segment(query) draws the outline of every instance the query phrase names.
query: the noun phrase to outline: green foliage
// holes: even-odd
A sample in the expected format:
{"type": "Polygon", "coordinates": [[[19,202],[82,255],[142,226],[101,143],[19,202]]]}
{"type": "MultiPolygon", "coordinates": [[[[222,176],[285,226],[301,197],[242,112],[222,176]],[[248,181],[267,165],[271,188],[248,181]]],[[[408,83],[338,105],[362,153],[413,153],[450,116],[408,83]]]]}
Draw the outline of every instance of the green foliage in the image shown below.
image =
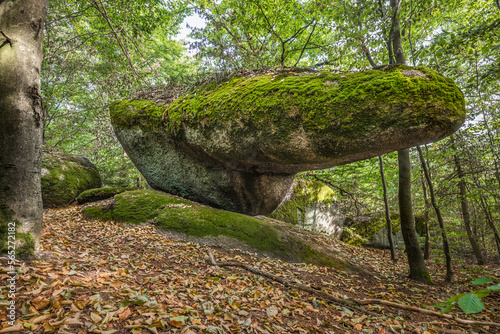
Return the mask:
{"type": "MultiPolygon", "coordinates": [[[[432,306],[437,307],[445,307],[441,309],[441,313],[448,313],[457,304],[464,313],[469,314],[476,313],[480,313],[485,307],[481,299],[489,296],[491,292],[500,291],[500,283],[498,284],[489,286],[485,289],[474,291],[469,292],[471,293],[464,293],[456,295],[450,298],[444,302],[432,306]]],[[[472,283],[476,285],[481,285],[493,282],[494,280],[487,277],[475,279],[472,283]]]]}
{"type": "Polygon", "coordinates": [[[45,150],[81,154],[90,158],[100,169],[105,184],[119,186],[136,186],[140,184],[140,175],[128,158],[122,158],[123,151],[115,137],[109,121],[108,108],[110,101],[123,98],[132,92],[149,85],[165,83],[180,75],[192,71],[193,66],[183,59],[184,47],[172,38],[188,11],[184,0],[152,1],[143,0],[121,3],[106,1],[67,1],[56,0],[50,1],[44,36],[44,60],[42,66],[42,89],[44,114],[46,118],[44,144],[45,150]]]}

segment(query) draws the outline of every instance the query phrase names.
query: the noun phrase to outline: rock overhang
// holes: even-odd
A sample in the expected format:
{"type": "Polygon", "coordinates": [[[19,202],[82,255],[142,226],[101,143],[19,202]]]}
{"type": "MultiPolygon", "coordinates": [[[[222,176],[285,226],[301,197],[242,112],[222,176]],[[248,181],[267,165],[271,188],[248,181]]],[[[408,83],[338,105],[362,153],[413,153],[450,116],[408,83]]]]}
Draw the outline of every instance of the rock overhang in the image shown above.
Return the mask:
{"type": "MultiPolygon", "coordinates": [[[[217,83],[205,84],[178,98],[168,105],[156,104],[149,101],[118,101],[111,106],[111,119],[117,134],[139,129],[166,143],[167,150],[180,150],[192,159],[213,168],[227,169],[229,178],[235,173],[254,175],[273,175],[288,176],[304,170],[319,169],[365,159],[385,153],[439,140],[455,132],[465,119],[465,104],[463,95],[453,81],[426,67],[388,66],[382,68],[354,73],[346,73],[277,71],[270,74],[236,77],[217,83]]],[[[246,188],[240,179],[235,186],[246,188]]],[[[134,162],[137,155],[128,152],[134,162]]]]}

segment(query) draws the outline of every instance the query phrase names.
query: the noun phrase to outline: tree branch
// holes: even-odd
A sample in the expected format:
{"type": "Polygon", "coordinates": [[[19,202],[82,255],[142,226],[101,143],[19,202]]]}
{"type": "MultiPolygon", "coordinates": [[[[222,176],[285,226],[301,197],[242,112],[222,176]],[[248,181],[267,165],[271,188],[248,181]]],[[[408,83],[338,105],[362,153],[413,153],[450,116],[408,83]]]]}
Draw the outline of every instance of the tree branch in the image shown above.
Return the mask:
{"type": "Polygon", "coordinates": [[[282,278],[260,270],[239,262],[216,262],[210,249],[207,248],[207,253],[209,257],[211,265],[222,267],[239,267],[248,271],[254,274],[262,276],[279,283],[286,287],[293,288],[316,295],[317,296],[330,302],[336,303],[358,312],[372,315],[378,317],[380,315],[359,307],[359,306],[366,305],[378,304],[404,310],[451,320],[461,324],[472,326],[481,326],[500,327],[500,323],[468,320],[455,317],[449,314],[443,314],[433,311],[416,307],[379,299],[367,299],[361,300],[341,299],[323,291],[314,289],[305,285],[296,283],[292,283],[282,278]]]}
{"type": "Polygon", "coordinates": [[[297,61],[294,66],[295,67],[297,66],[301,59],[306,48],[309,43],[312,36],[315,30],[317,23],[313,26],[313,28],[310,34],[309,35],[307,40],[303,48],[302,49],[301,53],[297,61]]]}

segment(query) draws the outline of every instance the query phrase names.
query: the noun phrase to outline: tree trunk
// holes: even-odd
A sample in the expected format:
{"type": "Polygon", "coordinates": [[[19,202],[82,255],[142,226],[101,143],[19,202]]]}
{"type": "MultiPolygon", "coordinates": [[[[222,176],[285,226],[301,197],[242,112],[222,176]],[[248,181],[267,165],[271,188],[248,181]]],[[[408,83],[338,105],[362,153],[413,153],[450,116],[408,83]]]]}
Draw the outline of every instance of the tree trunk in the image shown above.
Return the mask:
{"type": "Polygon", "coordinates": [[[424,282],[432,283],[432,281],[423,258],[418,239],[416,235],[411,196],[411,163],[408,150],[398,151],[399,175],[399,202],[401,225],[401,229],[406,248],[407,257],[410,269],[410,278],[424,282]]]}
{"type": "Polygon", "coordinates": [[[16,250],[17,256],[23,258],[32,256],[38,244],[42,229],[41,163],[43,121],[40,86],[40,69],[43,56],[42,49],[42,40],[43,24],[47,10],[48,0],[24,0],[22,1],[0,1],[0,186],[0,248],[0,252],[6,252],[13,249],[7,242],[15,227],[16,250]]]}
{"type": "Polygon", "coordinates": [[[467,194],[464,175],[461,164],[458,154],[454,139],[454,136],[451,136],[452,147],[455,152],[454,156],[454,160],[459,180],[458,187],[459,185],[461,207],[462,215],[464,224],[468,237],[470,243],[476,258],[479,265],[483,265],[485,261],[484,257],[474,235],[471,227],[471,223],[469,210],[469,206],[467,198],[467,194]]]}
{"type": "Polygon", "coordinates": [[[424,173],[428,186],[431,199],[431,203],[436,213],[437,218],[440,228],[443,241],[443,250],[445,254],[447,271],[446,272],[446,281],[451,283],[453,276],[453,268],[452,264],[451,253],[444,224],[444,221],[441,214],[440,209],[437,203],[433,186],[429,171],[421,149],[418,145],[417,148],[424,173]]]}
{"type": "MultiPolygon", "coordinates": [[[[406,249],[410,271],[410,278],[424,282],[433,283],[424,261],[416,233],[413,212],[411,194],[411,163],[408,150],[398,151],[399,175],[399,201],[401,228],[406,249]]],[[[391,6],[393,10],[393,14],[389,38],[392,39],[393,52],[397,64],[405,64],[406,60],[404,55],[400,31],[399,14],[400,4],[400,0],[391,0],[391,6]]],[[[388,44],[390,47],[391,41],[388,44]]]]}
{"type": "Polygon", "coordinates": [[[383,195],[385,210],[386,221],[387,227],[387,233],[388,241],[390,246],[391,258],[392,261],[397,261],[392,234],[392,223],[390,218],[389,203],[388,205],[387,190],[385,176],[382,157],[380,155],[379,158],[379,163],[382,182],[383,190],[383,195]]]}
{"type": "Polygon", "coordinates": [[[422,186],[424,198],[424,212],[425,232],[424,255],[424,260],[428,260],[430,257],[430,229],[429,208],[430,206],[428,197],[427,193],[427,189],[422,170],[421,179],[422,186]]]}

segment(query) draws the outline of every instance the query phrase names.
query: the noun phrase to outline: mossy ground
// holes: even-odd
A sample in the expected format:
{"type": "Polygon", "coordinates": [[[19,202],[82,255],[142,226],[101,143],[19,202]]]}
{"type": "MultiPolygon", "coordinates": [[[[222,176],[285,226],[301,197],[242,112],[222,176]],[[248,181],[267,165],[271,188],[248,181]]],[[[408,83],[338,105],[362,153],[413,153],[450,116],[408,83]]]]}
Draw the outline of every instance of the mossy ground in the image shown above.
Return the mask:
{"type": "Polygon", "coordinates": [[[100,188],[95,188],[86,190],[79,194],[76,199],[77,203],[81,204],[90,202],[97,201],[109,198],[126,191],[134,190],[134,188],[124,187],[104,187],[100,188]]]}
{"type": "Polygon", "coordinates": [[[316,265],[343,268],[343,270],[352,270],[356,268],[341,260],[320,251],[301,238],[289,232],[282,226],[244,215],[203,206],[173,197],[157,191],[149,190],[137,190],[118,194],[110,204],[102,206],[88,207],[83,210],[84,215],[97,218],[121,221],[136,224],[150,221],[160,228],[198,238],[223,236],[231,238],[243,243],[258,252],[292,261],[311,263],[316,265]]]}
{"type": "Polygon", "coordinates": [[[44,154],[42,161],[42,170],[48,171],[48,174],[42,174],[41,185],[42,183],[42,197],[44,207],[58,207],[68,205],[83,191],[90,188],[100,187],[101,183],[100,176],[95,166],[87,166],[81,159],[67,155],[56,155],[44,154]]]}
{"type": "Polygon", "coordinates": [[[14,219],[14,212],[8,208],[6,204],[0,202],[0,254],[9,254],[9,240],[15,241],[15,259],[22,259],[31,258],[34,256],[35,246],[35,242],[31,234],[19,232],[21,225],[19,221],[14,219]],[[8,230],[13,228],[11,223],[15,223],[15,239],[10,238],[8,237],[13,235],[8,230]]]}
{"type": "Polygon", "coordinates": [[[431,120],[453,125],[465,118],[465,105],[463,95],[454,83],[432,70],[424,67],[390,66],[385,68],[353,73],[338,74],[327,72],[309,73],[283,72],[270,75],[259,75],[251,77],[235,77],[224,82],[203,85],[191,92],[174,100],[169,106],[157,105],[148,101],[133,101],[125,100],[114,103],[110,108],[113,126],[130,127],[136,125],[165,128],[171,134],[175,134],[185,125],[207,130],[230,126],[235,131],[262,131],[276,137],[287,137],[289,133],[301,126],[307,131],[319,135],[335,133],[338,137],[350,138],[362,136],[364,132],[371,131],[374,125],[382,129],[389,127],[405,128],[418,126],[431,120]],[[404,76],[402,71],[417,70],[426,76],[404,76]]]}

